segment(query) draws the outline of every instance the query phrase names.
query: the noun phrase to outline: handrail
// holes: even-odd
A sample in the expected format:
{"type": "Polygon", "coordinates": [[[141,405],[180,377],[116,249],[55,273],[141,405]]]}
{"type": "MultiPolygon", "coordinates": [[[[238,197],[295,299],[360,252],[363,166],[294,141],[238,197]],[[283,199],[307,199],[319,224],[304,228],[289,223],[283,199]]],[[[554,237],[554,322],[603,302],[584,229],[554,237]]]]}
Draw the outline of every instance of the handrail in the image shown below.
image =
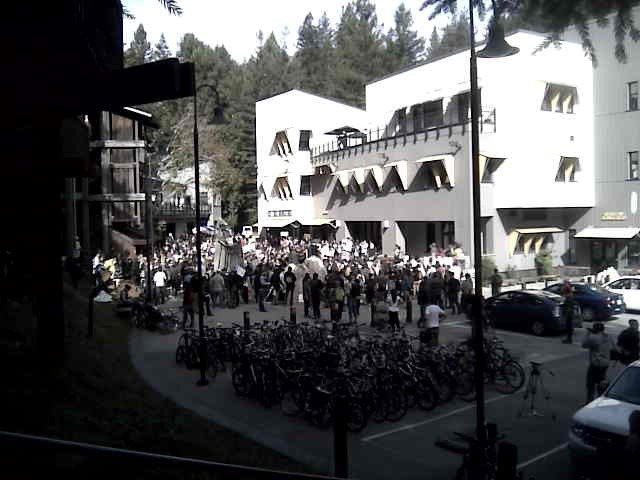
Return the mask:
{"type": "MultiPolygon", "coordinates": [[[[311,150],[311,159],[321,157],[326,154],[330,154],[364,146],[368,144],[382,141],[386,142],[403,137],[411,137],[449,129],[456,127],[460,127],[464,128],[471,121],[469,117],[462,121],[455,122],[431,126],[414,131],[407,128],[404,130],[396,130],[389,124],[379,127],[366,129],[363,137],[344,137],[340,138],[335,141],[327,142],[314,146],[311,150]]],[[[492,126],[492,132],[496,133],[496,109],[488,106],[481,111],[479,121],[481,133],[490,126],[492,126]]],[[[409,119],[407,119],[407,125],[409,125],[409,119]]]]}
{"type": "Polygon", "coordinates": [[[21,443],[35,447],[59,450],[66,450],[72,452],[83,452],[90,456],[103,456],[121,458],[138,463],[149,463],[155,466],[161,465],[172,466],[178,466],[195,470],[203,470],[232,475],[243,473],[251,474],[255,478],[280,480],[284,479],[299,480],[340,480],[336,477],[273,470],[257,467],[223,463],[185,457],[179,457],[85,443],[4,431],[0,431],[0,439],[12,444],[21,443]]]}

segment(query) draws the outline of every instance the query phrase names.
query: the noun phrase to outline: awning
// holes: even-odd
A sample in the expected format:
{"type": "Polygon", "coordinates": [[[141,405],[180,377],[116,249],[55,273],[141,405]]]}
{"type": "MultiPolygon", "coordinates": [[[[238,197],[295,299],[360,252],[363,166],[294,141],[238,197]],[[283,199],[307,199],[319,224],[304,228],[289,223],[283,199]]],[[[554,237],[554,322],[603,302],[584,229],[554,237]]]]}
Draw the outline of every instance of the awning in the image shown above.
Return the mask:
{"type": "Polygon", "coordinates": [[[455,159],[453,155],[449,154],[445,154],[443,155],[437,155],[424,157],[415,161],[415,164],[432,163],[432,173],[437,187],[440,188],[442,183],[443,172],[446,176],[451,187],[455,186],[455,176],[454,167],[455,159]]]}
{"type": "Polygon", "coordinates": [[[331,226],[335,228],[335,226],[332,222],[336,221],[334,219],[326,218],[314,218],[310,219],[298,220],[303,226],[318,226],[327,225],[331,226]]]}
{"type": "Polygon", "coordinates": [[[340,171],[336,171],[333,175],[337,177],[338,181],[342,187],[345,192],[348,192],[348,187],[351,176],[351,170],[342,170],[340,171]]]}
{"type": "Polygon", "coordinates": [[[575,238],[596,239],[631,239],[640,233],[640,228],[634,227],[587,227],[575,235],[575,238]]]}
{"type": "Polygon", "coordinates": [[[521,228],[515,230],[520,234],[541,234],[556,233],[560,233],[565,230],[555,227],[539,227],[537,228],[521,228]]]}
{"type": "Polygon", "coordinates": [[[283,217],[285,218],[278,217],[268,218],[263,222],[263,227],[270,228],[283,228],[296,221],[293,217],[283,217]]]}
{"type": "Polygon", "coordinates": [[[377,166],[373,166],[367,167],[369,170],[377,185],[378,189],[382,189],[384,181],[384,172],[382,167],[375,165],[377,166]]]}
{"type": "Polygon", "coordinates": [[[392,162],[384,164],[384,168],[390,168],[395,167],[396,171],[397,172],[404,190],[407,190],[409,183],[408,174],[408,170],[407,161],[402,161],[392,162]]]}

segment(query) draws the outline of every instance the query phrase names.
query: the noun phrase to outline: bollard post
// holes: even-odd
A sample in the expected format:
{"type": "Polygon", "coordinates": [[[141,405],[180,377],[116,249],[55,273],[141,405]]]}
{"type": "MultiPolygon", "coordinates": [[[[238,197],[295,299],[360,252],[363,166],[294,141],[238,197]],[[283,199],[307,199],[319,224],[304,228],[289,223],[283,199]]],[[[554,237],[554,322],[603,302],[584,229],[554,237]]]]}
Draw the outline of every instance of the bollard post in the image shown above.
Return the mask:
{"type": "Polygon", "coordinates": [[[521,289],[525,290],[526,288],[526,283],[527,282],[523,281],[521,283],[521,289]]]}
{"type": "Polygon", "coordinates": [[[517,478],[518,450],[516,445],[505,441],[498,444],[496,480],[512,480],[517,478]]]}
{"type": "Polygon", "coordinates": [[[371,325],[373,328],[375,321],[374,323],[375,315],[375,305],[373,301],[370,304],[371,321],[371,325]]]}
{"type": "Polygon", "coordinates": [[[248,311],[244,311],[246,312],[243,312],[243,325],[245,333],[249,331],[250,327],[250,315],[248,311]]]}
{"type": "Polygon", "coordinates": [[[292,325],[296,325],[297,321],[297,313],[295,307],[290,307],[290,319],[289,317],[290,322],[292,325]]]}
{"type": "Polygon", "coordinates": [[[345,400],[341,393],[335,397],[334,424],[333,422],[334,438],[334,476],[341,478],[348,478],[348,444],[346,411],[345,400]]]}
{"type": "Polygon", "coordinates": [[[412,303],[411,296],[409,295],[407,296],[406,307],[406,323],[412,323],[412,303]]]}
{"type": "Polygon", "coordinates": [[[547,288],[549,285],[549,278],[545,278],[544,281],[545,288],[547,288]]]}

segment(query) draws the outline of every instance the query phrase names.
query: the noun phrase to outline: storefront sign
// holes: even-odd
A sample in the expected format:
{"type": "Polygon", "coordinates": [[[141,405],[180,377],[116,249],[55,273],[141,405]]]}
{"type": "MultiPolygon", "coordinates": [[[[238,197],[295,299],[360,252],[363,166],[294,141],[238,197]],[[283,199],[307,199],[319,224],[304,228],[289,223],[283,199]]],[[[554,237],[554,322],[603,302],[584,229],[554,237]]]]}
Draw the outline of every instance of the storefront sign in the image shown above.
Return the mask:
{"type": "Polygon", "coordinates": [[[627,219],[625,212],[603,212],[601,215],[601,221],[622,221],[627,219]]]}

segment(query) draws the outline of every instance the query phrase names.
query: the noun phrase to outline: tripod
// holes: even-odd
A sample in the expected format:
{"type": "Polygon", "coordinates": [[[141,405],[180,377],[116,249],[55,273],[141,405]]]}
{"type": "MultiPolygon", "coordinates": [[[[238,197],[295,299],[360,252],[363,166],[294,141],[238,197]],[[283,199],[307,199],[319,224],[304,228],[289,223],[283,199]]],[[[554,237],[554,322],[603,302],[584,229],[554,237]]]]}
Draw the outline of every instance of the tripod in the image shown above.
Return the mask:
{"type": "MultiPolygon", "coordinates": [[[[536,397],[539,391],[543,395],[545,400],[549,400],[551,397],[544,384],[542,373],[545,371],[552,376],[554,376],[552,371],[543,368],[541,362],[530,361],[529,377],[524,395],[521,409],[518,414],[519,417],[527,417],[536,416],[540,417],[545,416],[537,410],[535,404],[536,397]]],[[[552,413],[552,417],[555,421],[555,413],[552,413]]]]}

